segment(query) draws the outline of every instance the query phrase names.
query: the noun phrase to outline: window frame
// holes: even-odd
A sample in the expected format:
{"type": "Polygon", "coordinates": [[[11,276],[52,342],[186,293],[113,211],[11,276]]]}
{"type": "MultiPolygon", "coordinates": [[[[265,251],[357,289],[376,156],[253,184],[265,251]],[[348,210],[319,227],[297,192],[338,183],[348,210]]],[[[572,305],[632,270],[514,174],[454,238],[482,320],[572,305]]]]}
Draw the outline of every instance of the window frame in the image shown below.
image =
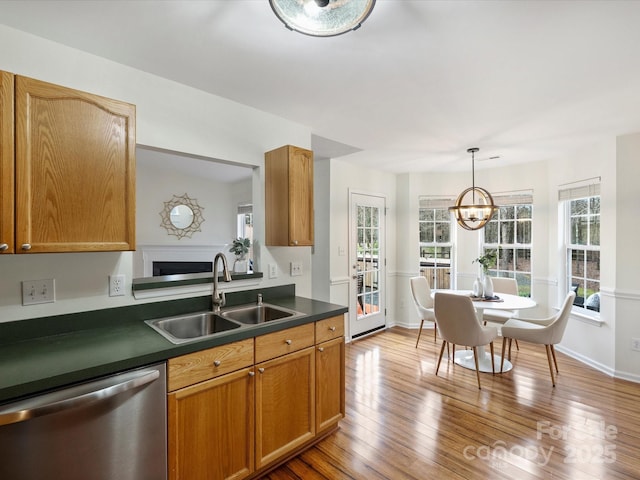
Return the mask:
{"type": "Polygon", "coordinates": [[[486,225],[480,238],[480,250],[482,255],[498,250],[498,260],[495,268],[489,268],[489,275],[500,277],[517,278],[518,284],[519,296],[532,297],[533,281],[532,261],[533,253],[533,230],[534,214],[533,191],[527,191],[515,194],[494,195],[494,201],[499,208],[495,215],[486,225]],[[510,244],[503,241],[503,225],[513,223],[513,240],[510,244]],[[498,242],[487,242],[487,234],[495,227],[498,242]],[[511,264],[513,268],[504,268],[508,251],[513,252],[513,259],[507,265],[511,264]],[[505,209],[513,209],[513,218],[501,218],[505,209]],[[524,206],[529,212],[528,216],[518,216],[518,209],[524,206]],[[530,269],[526,270],[517,268],[527,262],[530,269]],[[517,241],[524,236],[528,238],[528,242],[517,241]],[[525,252],[525,258],[519,260],[520,252],[525,252]],[[524,234],[519,232],[524,230],[524,234]]]}
{"type": "Polygon", "coordinates": [[[598,184],[585,191],[578,191],[563,199],[564,225],[564,257],[565,261],[564,290],[565,295],[571,290],[576,291],[576,298],[572,307],[572,311],[581,315],[600,317],[600,300],[597,301],[597,308],[587,305],[589,285],[598,284],[598,289],[592,293],[601,293],[601,247],[600,243],[601,207],[601,197],[598,184]],[[573,243],[572,236],[574,225],[573,218],[586,218],[586,243],[573,243]],[[597,253],[597,279],[588,275],[588,257],[595,252],[597,253]],[[582,252],[582,275],[578,276],[574,270],[573,256],[577,252],[582,252]],[[584,201],[587,206],[587,213],[572,213],[572,202],[584,201]],[[592,226],[597,223],[597,244],[593,243],[593,231],[592,226]],[[592,207],[594,198],[598,199],[597,213],[593,213],[592,207]],[[597,222],[592,221],[597,217],[597,222]],[[578,283],[573,281],[579,279],[578,283]]]}
{"type": "MultiPolygon", "coordinates": [[[[449,206],[453,204],[454,199],[437,197],[419,196],[418,223],[418,247],[419,269],[420,275],[425,276],[429,282],[430,286],[433,290],[438,289],[449,289],[454,288],[455,242],[454,238],[455,232],[455,223],[452,215],[449,210],[449,206]],[[433,249],[437,252],[441,248],[448,249],[449,254],[448,263],[439,261],[447,257],[434,256],[434,273],[433,278],[427,275],[426,271],[429,265],[423,265],[423,249],[433,249]],[[436,226],[440,223],[447,223],[449,231],[449,239],[445,242],[439,242],[435,233],[437,230],[436,226]],[[433,223],[434,240],[426,242],[422,241],[422,225],[426,223],[433,223]],[[438,281],[438,270],[448,270],[449,280],[440,285],[438,281]],[[423,220],[423,210],[433,210],[433,220],[423,220]],[[446,215],[437,215],[437,212],[445,212],[446,215]],[[443,220],[445,216],[448,220],[443,220]]],[[[442,275],[448,275],[445,271],[442,275]]]]}

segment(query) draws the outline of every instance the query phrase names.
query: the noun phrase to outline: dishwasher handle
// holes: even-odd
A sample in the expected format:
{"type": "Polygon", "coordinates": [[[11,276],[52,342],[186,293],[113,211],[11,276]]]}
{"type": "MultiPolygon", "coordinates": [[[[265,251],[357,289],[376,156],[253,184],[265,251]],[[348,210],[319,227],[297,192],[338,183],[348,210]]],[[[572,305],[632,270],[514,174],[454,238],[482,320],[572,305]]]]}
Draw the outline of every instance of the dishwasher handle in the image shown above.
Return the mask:
{"type": "Polygon", "coordinates": [[[158,370],[148,371],[132,379],[82,394],[68,398],[39,405],[30,408],[20,409],[0,413],[0,426],[26,421],[34,418],[52,414],[78,407],[88,405],[97,401],[104,400],[122,393],[147,384],[152,382],[159,378],[160,374],[158,370]]]}

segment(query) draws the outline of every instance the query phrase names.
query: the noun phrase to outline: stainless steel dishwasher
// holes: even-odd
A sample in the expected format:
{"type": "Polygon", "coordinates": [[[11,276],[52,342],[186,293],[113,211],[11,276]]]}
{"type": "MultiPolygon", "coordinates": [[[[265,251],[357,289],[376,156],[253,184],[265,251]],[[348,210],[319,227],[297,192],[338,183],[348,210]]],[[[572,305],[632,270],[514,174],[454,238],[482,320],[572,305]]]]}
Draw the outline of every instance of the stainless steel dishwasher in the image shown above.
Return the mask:
{"type": "Polygon", "coordinates": [[[166,380],[164,363],[125,372],[0,406],[0,480],[167,480],[166,409],[166,380]]]}

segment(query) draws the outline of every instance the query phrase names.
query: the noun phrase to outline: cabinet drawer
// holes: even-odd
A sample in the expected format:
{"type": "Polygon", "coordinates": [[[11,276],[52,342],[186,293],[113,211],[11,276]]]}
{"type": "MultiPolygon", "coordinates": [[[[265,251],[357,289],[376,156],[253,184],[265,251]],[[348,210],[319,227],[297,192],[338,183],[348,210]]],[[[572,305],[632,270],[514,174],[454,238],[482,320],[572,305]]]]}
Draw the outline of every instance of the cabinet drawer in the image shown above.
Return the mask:
{"type": "Polygon", "coordinates": [[[168,364],[168,392],[206,380],[246,367],[253,365],[254,361],[254,350],[253,339],[248,339],[169,359],[168,364]]]}
{"type": "Polygon", "coordinates": [[[344,336],[344,316],[340,315],[315,322],[315,327],[316,343],[320,343],[340,337],[344,336]]]}
{"type": "Polygon", "coordinates": [[[314,323],[308,324],[261,336],[255,338],[255,361],[257,363],[302,349],[314,345],[314,323]]]}

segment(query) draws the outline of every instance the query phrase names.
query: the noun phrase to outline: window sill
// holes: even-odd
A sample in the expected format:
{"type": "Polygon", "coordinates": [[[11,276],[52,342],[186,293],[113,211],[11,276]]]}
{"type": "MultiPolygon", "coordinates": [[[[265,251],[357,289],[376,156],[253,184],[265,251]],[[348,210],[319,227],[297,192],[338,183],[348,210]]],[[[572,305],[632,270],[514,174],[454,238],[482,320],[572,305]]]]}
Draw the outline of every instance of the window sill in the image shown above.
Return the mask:
{"type": "Polygon", "coordinates": [[[596,314],[590,314],[579,311],[585,309],[572,309],[571,316],[582,322],[592,325],[600,327],[604,325],[605,321],[601,319],[599,314],[595,315],[596,314]]]}

